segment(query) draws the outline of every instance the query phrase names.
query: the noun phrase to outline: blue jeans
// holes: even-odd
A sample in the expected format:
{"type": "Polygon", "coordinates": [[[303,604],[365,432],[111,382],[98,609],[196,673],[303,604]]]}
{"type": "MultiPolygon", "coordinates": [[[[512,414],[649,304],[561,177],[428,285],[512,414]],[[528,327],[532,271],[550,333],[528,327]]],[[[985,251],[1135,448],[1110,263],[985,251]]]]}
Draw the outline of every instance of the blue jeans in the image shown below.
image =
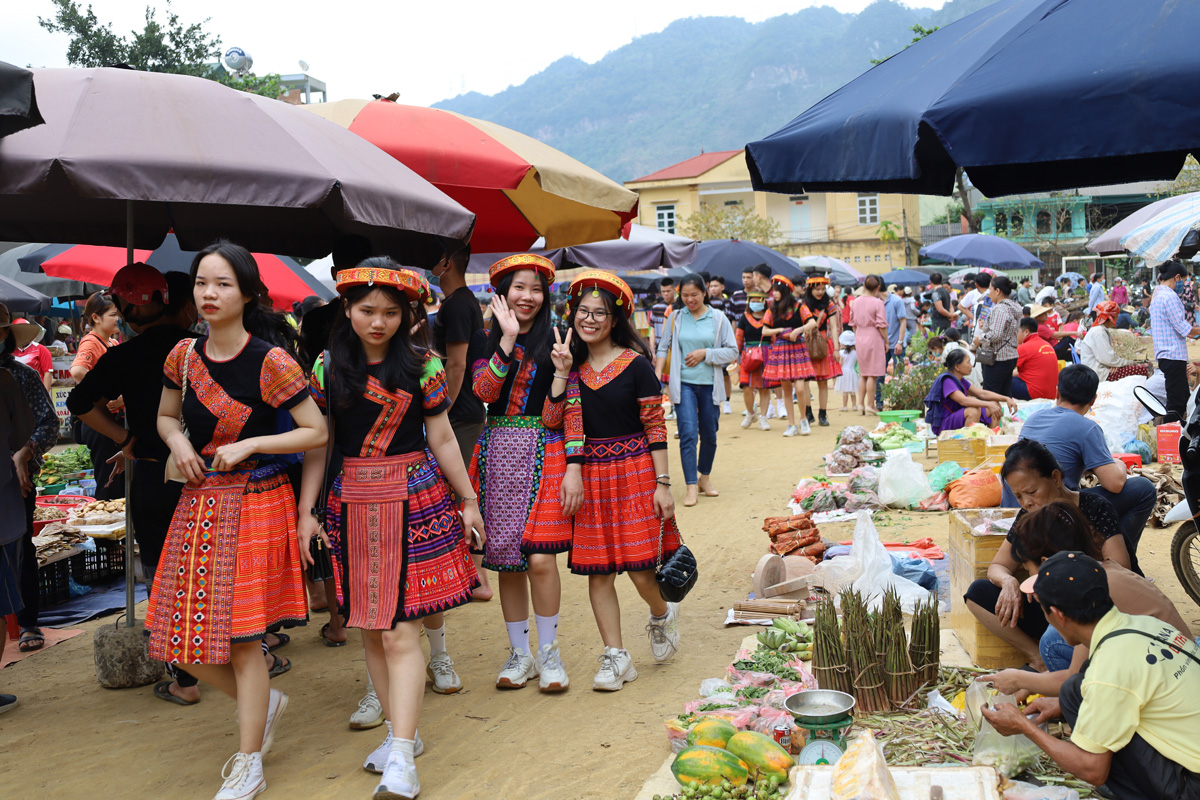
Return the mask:
{"type": "Polygon", "coordinates": [[[1069,669],[1074,653],[1074,647],[1068,644],[1062,636],[1054,627],[1050,625],[1042,635],[1039,642],[1039,651],[1042,659],[1048,671],[1053,672],[1069,669]]]}
{"type": "Polygon", "coordinates": [[[693,485],[698,484],[698,474],[711,475],[717,444],[717,432],[719,425],[719,408],[713,401],[713,385],[680,383],[680,401],[675,407],[680,443],[680,453],[686,484],[693,485]],[[697,455],[697,439],[699,446],[697,455]]]}

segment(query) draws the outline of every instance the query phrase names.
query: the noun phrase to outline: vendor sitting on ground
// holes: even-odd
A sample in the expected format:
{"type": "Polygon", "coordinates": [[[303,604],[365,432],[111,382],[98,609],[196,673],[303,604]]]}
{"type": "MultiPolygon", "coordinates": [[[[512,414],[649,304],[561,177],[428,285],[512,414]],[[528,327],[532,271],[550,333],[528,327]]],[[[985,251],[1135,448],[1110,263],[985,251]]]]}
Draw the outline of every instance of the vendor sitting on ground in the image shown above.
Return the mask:
{"type": "Polygon", "coordinates": [[[1083,553],[1061,552],[1046,561],[1027,586],[1034,594],[1045,616],[1069,645],[1085,645],[1092,655],[1082,671],[1065,681],[1057,698],[1040,697],[1023,710],[1007,702],[981,712],[1001,735],[1025,734],[1067,772],[1124,800],[1200,800],[1200,737],[1196,736],[1200,710],[1200,647],[1171,626],[1153,617],[1129,615],[1115,608],[1105,568],[1083,553]],[[1062,718],[1071,726],[1070,740],[1060,740],[1040,727],[1042,723],[1062,718]]]}
{"type": "Polygon", "coordinates": [[[1135,361],[1118,356],[1113,347],[1111,330],[1115,328],[1118,315],[1120,310],[1117,304],[1111,301],[1104,301],[1097,304],[1095,309],[1096,321],[1076,347],[1077,354],[1081,363],[1093,369],[1099,376],[1101,381],[1115,381],[1133,375],[1148,377],[1153,370],[1148,363],[1135,361]]]}
{"type": "MultiPolygon", "coordinates": [[[[1001,474],[1023,509],[1018,512],[1014,526],[1027,514],[1055,502],[1065,502],[1077,507],[1099,537],[1101,554],[1126,568],[1130,567],[1130,557],[1112,504],[1098,495],[1070,490],[1064,485],[1062,469],[1045,445],[1031,439],[1022,439],[1008,448],[1001,474]]],[[[987,630],[1022,652],[1031,667],[1040,672],[1047,670],[1040,655],[1039,642],[1048,624],[1038,604],[1025,601],[1016,574],[1023,566],[1012,551],[1018,536],[1011,529],[988,567],[987,578],[972,582],[964,596],[968,609],[987,630]]]]}
{"type": "MultiPolygon", "coordinates": [[[[1081,364],[1072,364],[1059,373],[1056,405],[1031,414],[1021,429],[1020,438],[1037,440],[1050,451],[1062,470],[1063,482],[1067,489],[1078,490],[1085,471],[1093,472],[1100,485],[1081,491],[1102,497],[1110,502],[1115,510],[1129,556],[1129,568],[1141,575],[1137,557],[1138,543],[1157,501],[1157,488],[1147,477],[1129,475],[1125,464],[1113,458],[1100,425],[1086,416],[1096,400],[1099,378],[1093,370],[1081,364]]],[[[1019,504],[1007,485],[1003,486],[1002,507],[1017,508],[1019,504]]]]}
{"type": "Polygon", "coordinates": [[[1006,404],[1015,414],[1016,406],[1012,399],[973,385],[966,377],[971,371],[971,362],[965,349],[948,350],[943,363],[946,371],[935,379],[925,399],[926,409],[926,419],[935,435],[947,430],[957,430],[980,422],[990,426],[998,423],[1002,415],[1001,404],[1006,404]]]}
{"type": "MultiPolygon", "coordinates": [[[[1068,503],[1055,502],[1025,516],[1012,528],[1016,536],[1012,550],[1015,560],[1020,561],[1031,575],[1035,574],[1043,563],[1058,552],[1071,551],[1082,552],[1102,563],[1107,576],[1113,601],[1122,613],[1155,618],[1173,627],[1191,639],[1192,632],[1168,597],[1149,580],[1103,557],[1100,542],[1093,528],[1076,507],[1068,503]]],[[[1057,696],[1064,680],[1079,672],[1088,656],[1087,646],[1069,646],[1052,625],[1042,635],[1039,644],[1041,657],[1047,669],[1046,674],[1017,669],[1007,669],[993,675],[983,676],[978,680],[990,683],[1005,694],[1016,695],[1020,692],[1057,696]]]]}

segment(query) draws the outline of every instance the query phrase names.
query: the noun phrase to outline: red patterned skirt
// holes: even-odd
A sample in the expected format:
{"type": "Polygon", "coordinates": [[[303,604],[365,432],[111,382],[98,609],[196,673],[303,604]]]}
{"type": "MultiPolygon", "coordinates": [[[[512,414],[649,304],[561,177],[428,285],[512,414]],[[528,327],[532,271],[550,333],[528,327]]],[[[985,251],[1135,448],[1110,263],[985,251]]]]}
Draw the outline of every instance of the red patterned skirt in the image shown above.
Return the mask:
{"type": "Polygon", "coordinates": [[[837,347],[832,337],[826,334],[827,345],[828,349],[826,358],[821,360],[811,360],[812,367],[817,381],[826,381],[842,376],[842,368],[836,357],[837,347]]]}
{"type": "Polygon", "coordinates": [[[780,337],[767,351],[763,378],[768,381],[802,381],[815,379],[816,375],[806,347],[801,336],[795,343],[780,337]]]}
{"type": "Polygon", "coordinates": [[[1151,366],[1144,364],[1135,364],[1111,369],[1106,381],[1116,381],[1134,375],[1148,378],[1151,372],[1151,366]]]}
{"type": "Polygon", "coordinates": [[[478,495],[486,532],[483,567],[497,571],[524,571],[528,570],[527,553],[565,553],[571,547],[572,521],[561,513],[560,490],[565,470],[564,438],[561,431],[545,429],[540,416],[491,416],[476,446],[469,470],[472,483],[478,495]]]}
{"type": "Polygon", "coordinates": [[[461,521],[443,476],[424,451],[395,456],[374,458],[346,458],[342,473],[333,484],[330,505],[337,506],[342,570],[342,611],[348,627],[388,631],[401,621],[409,621],[465,604],[479,581],[465,542],[461,521]]]}
{"type": "MultiPolygon", "coordinates": [[[[659,552],[660,521],[654,514],[653,497],[657,486],[655,469],[645,434],[603,439],[590,438],[585,442],[583,471],[584,503],[575,516],[574,535],[569,564],[574,574],[606,574],[654,569],[659,552]]],[[[678,548],[680,542],[676,520],[667,519],[662,529],[662,549],[664,559],[678,548]]]]}
{"type": "Polygon", "coordinates": [[[307,623],[307,609],[296,532],[296,507],[291,485],[277,464],[249,470],[208,474],[200,487],[184,487],[167,535],[152,590],[145,626],[150,632],[149,651],[153,659],[173,663],[226,664],[230,659],[230,644],[254,641],[273,630],[307,623]]]}

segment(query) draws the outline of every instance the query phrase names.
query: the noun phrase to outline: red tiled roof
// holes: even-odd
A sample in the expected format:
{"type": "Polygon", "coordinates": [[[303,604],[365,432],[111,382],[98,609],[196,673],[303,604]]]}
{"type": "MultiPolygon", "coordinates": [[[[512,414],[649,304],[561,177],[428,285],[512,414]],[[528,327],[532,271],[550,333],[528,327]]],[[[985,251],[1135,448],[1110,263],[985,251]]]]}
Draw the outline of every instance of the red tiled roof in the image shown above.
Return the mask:
{"type": "Polygon", "coordinates": [[[666,180],[694,177],[702,174],[735,156],[742,154],[743,150],[729,150],[701,154],[631,181],[636,182],[666,180]]]}

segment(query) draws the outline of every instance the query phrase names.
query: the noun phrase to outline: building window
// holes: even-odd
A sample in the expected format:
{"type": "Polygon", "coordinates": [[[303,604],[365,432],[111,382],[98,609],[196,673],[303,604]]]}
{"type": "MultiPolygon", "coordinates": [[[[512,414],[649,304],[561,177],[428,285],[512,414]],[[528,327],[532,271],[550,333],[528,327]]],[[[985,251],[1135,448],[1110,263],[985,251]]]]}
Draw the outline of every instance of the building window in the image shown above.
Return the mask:
{"type": "Polygon", "coordinates": [[[659,205],[655,206],[656,214],[656,224],[659,231],[671,234],[675,234],[676,230],[675,205],[659,205]]]}
{"type": "Polygon", "coordinates": [[[794,195],[789,197],[789,202],[798,203],[804,202],[808,201],[809,197],[808,195],[794,195]]]}
{"type": "Polygon", "coordinates": [[[1006,234],[1008,230],[1008,218],[1006,212],[996,212],[994,220],[995,232],[998,234],[1006,234]]]}
{"type": "Polygon", "coordinates": [[[1018,236],[1023,234],[1023,215],[1019,212],[1013,212],[1010,222],[1013,235],[1017,235],[1018,236]]]}
{"type": "Polygon", "coordinates": [[[1048,234],[1052,232],[1051,217],[1049,212],[1045,210],[1039,210],[1036,216],[1036,230],[1038,234],[1048,234]]]}
{"type": "Polygon", "coordinates": [[[1072,220],[1072,215],[1070,210],[1063,209],[1059,212],[1058,227],[1058,233],[1071,233],[1073,227],[1072,220]]]}
{"type": "Polygon", "coordinates": [[[873,225],[879,223],[878,198],[876,194],[859,194],[857,199],[858,217],[858,223],[864,225],[873,225]]]}
{"type": "Polygon", "coordinates": [[[734,206],[738,206],[742,205],[742,200],[732,200],[730,201],[725,201],[724,205],[727,207],[734,206]]]}

